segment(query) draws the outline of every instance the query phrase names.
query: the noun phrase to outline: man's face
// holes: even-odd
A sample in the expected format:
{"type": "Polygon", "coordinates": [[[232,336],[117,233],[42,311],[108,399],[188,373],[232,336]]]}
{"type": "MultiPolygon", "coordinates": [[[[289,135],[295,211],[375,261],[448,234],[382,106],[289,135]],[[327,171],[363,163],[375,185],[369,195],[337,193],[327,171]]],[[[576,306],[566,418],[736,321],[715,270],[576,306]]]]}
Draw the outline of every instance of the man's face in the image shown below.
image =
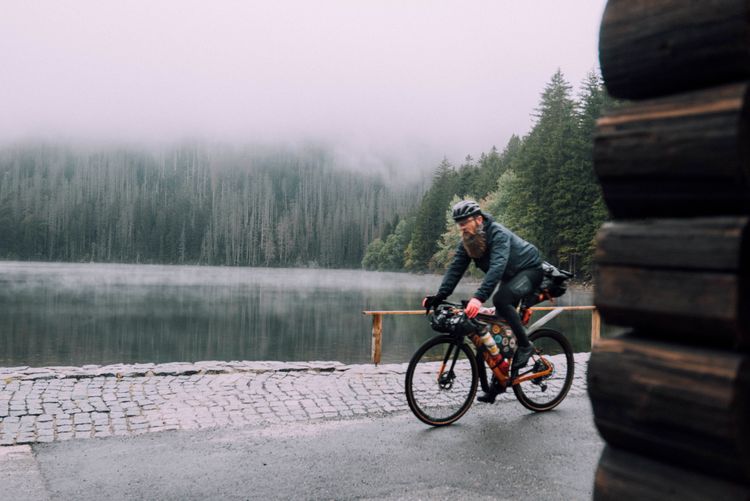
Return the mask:
{"type": "Polygon", "coordinates": [[[475,235],[482,223],[482,216],[473,216],[475,217],[470,217],[461,221],[457,222],[457,224],[463,236],[464,235],[475,235]]]}

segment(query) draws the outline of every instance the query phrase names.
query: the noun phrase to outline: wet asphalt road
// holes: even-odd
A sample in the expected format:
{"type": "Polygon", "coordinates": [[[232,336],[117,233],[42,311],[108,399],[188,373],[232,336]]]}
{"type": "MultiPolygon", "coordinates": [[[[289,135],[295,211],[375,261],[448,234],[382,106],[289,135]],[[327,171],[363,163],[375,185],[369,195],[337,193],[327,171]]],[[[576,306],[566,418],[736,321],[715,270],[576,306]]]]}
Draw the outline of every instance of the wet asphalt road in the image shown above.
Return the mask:
{"type": "Polygon", "coordinates": [[[33,445],[33,449],[42,483],[35,492],[45,490],[50,499],[177,499],[345,499],[362,498],[397,499],[503,499],[574,500],[591,498],[594,475],[603,444],[594,427],[588,397],[570,396],[555,411],[534,415],[515,401],[497,405],[476,404],[456,425],[435,429],[425,426],[410,414],[350,420],[199,431],[179,431],[33,445]]]}

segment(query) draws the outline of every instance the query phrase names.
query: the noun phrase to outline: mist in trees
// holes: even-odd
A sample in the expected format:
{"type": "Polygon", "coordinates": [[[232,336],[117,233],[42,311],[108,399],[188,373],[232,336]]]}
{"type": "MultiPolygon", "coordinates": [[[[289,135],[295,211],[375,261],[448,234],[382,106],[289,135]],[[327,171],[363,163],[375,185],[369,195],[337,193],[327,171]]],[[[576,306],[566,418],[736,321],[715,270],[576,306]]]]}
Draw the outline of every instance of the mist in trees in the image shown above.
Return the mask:
{"type": "Polygon", "coordinates": [[[383,234],[390,222],[412,211],[420,194],[418,186],[389,184],[378,174],[367,174],[337,165],[327,150],[310,147],[302,150],[191,145],[155,151],[132,148],[87,149],[47,144],[27,144],[4,148],[0,153],[0,258],[37,260],[274,266],[359,267],[367,244],[383,234]]]}
{"type": "Polygon", "coordinates": [[[494,147],[477,158],[467,157],[457,166],[445,157],[436,168],[427,186],[405,183],[398,176],[391,182],[381,173],[346,168],[330,151],[322,147],[297,148],[235,147],[195,143],[169,148],[86,148],[57,144],[21,144],[0,148],[0,259],[274,266],[362,267],[375,270],[443,272],[459,239],[447,210],[459,198],[474,198],[500,222],[539,247],[546,259],[586,277],[591,273],[594,233],[607,216],[593,170],[592,152],[595,121],[605,107],[612,105],[597,74],[589,74],[576,97],[560,70],[553,75],[542,92],[531,131],[523,137],[513,135],[501,152],[494,147]]]}
{"type": "MultiPolygon", "coordinates": [[[[442,272],[450,262],[460,236],[447,212],[452,204],[461,198],[473,198],[500,222],[537,246],[547,260],[573,271],[582,279],[591,275],[595,231],[608,216],[593,169],[593,134],[596,120],[605,108],[614,104],[605,92],[598,74],[590,73],[582,84],[579,97],[572,96],[572,88],[558,69],[543,90],[532,130],[525,137],[512,136],[501,154],[494,148],[477,160],[467,157],[463,164],[457,167],[444,160],[435,170],[432,183],[423,196],[415,213],[411,235],[404,251],[401,270],[442,272]]],[[[370,269],[394,269],[390,264],[386,267],[383,242],[376,241],[368,247],[364,267],[370,269]]],[[[388,263],[398,262],[389,255],[388,263]]]]}

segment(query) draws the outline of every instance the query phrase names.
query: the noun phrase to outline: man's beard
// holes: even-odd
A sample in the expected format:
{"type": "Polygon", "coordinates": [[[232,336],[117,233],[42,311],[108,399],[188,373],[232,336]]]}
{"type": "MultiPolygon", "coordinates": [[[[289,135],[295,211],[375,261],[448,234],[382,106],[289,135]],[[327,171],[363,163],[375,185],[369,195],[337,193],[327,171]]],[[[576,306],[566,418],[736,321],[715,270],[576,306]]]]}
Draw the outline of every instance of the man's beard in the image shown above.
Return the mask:
{"type": "Polygon", "coordinates": [[[486,252],[486,235],[483,228],[480,227],[475,234],[462,233],[462,240],[464,248],[469,256],[474,259],[478,259],[486,252]]]}

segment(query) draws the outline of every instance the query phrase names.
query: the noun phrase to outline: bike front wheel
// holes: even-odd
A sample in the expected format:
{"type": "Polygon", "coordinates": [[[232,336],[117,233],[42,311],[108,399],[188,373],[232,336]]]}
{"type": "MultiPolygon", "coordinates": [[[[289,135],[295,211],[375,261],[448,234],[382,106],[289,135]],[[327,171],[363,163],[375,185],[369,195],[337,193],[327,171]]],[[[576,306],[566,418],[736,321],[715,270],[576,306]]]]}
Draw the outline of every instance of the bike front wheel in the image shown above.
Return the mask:
{"type": "Polygon", "coordinates": [[[513,385],[514,393],[521,404],[528,409],[538,412],[548,411],[557,406],[566,396],[572,384],[574,375],[574,359],[572,347],[566,337],[560,332],[550,329],[539,329],[531,334],[529,338],[534,344],[535,350],[526,367],[522,368],[515,380],[526,378],[526,381],[513,385]],[[530,375],[538,373],[545,375],[533,378],[530,375]]]}
{"type": "Polygon", "coordinates": [[[476,394],[478,382],[478,368],[474,353],[464,341],[448,335],[441,335],[433,338],[424,343],[413,356],[407,368],[405,383],[405,390],[408,404],[415,416],[425,423],[434,426],[450,425],[464,415],[471,405],[476,394]]]}

